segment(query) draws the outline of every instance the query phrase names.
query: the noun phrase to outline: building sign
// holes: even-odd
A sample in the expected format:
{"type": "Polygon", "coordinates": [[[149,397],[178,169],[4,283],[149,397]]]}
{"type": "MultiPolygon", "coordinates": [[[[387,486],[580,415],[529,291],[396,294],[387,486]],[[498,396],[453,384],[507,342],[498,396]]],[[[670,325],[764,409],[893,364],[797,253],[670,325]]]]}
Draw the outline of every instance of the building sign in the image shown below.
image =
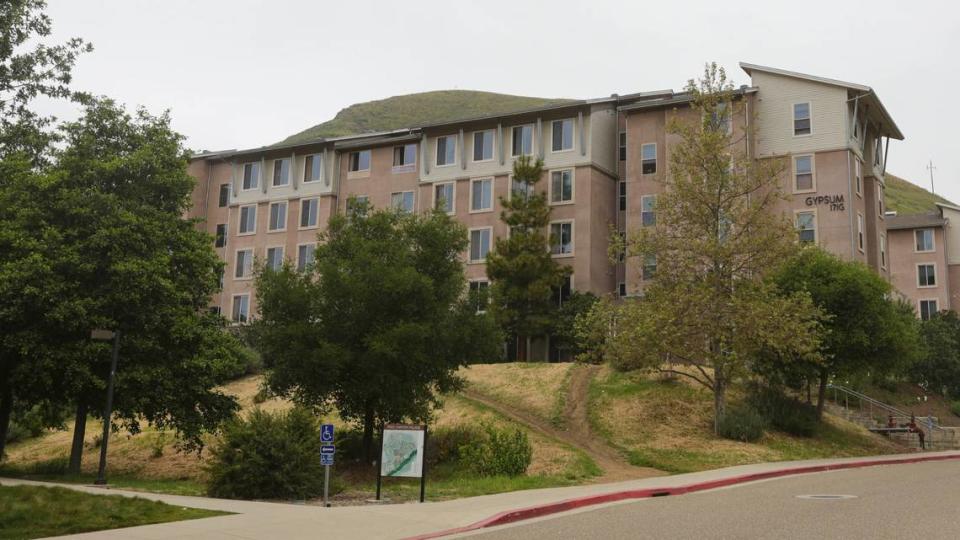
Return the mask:
{"type": "Polygon", "coordinates": [[[805,204],[808,206],[819,206],[821,205],[828,206],[830,211],[845,211],[844,200],[844,196],[841,194],[836,194],[834,195],[826,195],[810,196],[805,199],[805,204]]]}

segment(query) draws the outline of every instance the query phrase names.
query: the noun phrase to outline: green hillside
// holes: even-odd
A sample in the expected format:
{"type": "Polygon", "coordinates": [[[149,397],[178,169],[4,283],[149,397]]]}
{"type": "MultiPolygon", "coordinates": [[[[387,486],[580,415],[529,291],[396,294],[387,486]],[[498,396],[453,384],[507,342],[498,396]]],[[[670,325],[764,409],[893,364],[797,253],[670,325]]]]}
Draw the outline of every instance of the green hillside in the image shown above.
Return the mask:
{"type": "Polygon", "coordinates": [[[432,123],[462,119],[492,114],[501,114],[570,100],[519,96],[467,90],[443,90],[398,96],[352,105],[338,112],[333,119],[309,128],[285,139],[282,144],[296,143],[321,137],[332,137],[392,130],[432,123]]]}
{"type": "Polygon", "coordinates": [[[889,210],[897,211],[900,215],[927,213],[935,210],[935,203],[939,202],[949,204],[955,204],[950,201],[932,193],[908,181],[888,173],[885,175],[886,187],[886,203],[889,210]]]}

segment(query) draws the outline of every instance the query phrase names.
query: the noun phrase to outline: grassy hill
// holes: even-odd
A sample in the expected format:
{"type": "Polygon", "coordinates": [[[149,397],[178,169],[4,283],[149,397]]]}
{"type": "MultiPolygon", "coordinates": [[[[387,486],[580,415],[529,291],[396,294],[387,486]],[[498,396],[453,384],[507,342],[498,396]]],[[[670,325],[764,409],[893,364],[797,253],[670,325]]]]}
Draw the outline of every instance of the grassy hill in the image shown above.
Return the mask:
{"type": "Polygon", "coordinates": [[[332,137],[392,130],[432,123],[462,119],[491,114],[497,114],[537,107],[570,100],[519,96],[468,90],[442,90],[398,96],[352,105],[338,112],[334,118],[293,135],[284,140],[283,144],[296,143],[321,137],[332,137]]]}
{"type": "Polygon", "coordinates": [[[923,188],[887,172],[885,176],[886,184],[886,201],[888,209],[896,211],[900,214],[916,214],[934,211],[936,202],[954,204],[949,200],[929,192],[923,188]]]}

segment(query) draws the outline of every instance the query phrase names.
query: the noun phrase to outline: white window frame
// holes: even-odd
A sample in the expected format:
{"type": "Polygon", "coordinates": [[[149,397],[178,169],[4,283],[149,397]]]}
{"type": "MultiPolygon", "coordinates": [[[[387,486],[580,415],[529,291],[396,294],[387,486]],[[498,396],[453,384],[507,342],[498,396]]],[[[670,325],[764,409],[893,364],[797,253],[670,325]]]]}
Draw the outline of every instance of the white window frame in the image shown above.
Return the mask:
{"type": "Polygon", "coordinates": [[[793,156],[792,161],[793,168],[792,183],[792,189],[794,194],[807,193],[813,193],[817,191],[816,159],[814,154],[798,154],[793,156]],[[797,161],[802,158],[810,158],[811,189],[800,189],[798,185],[798,172],[797,161]]]}
{"type": "MultiPolygon", "coordinates": [[[[514,181],[514,176],[512,173],[508,175],[507,185],[508,189],[508,200],[512,200],[512,197],[514,193],[513,185],[514,181]]],[[[536,195],[536,186],[528,184],[527,187],[529,190],[528,196],[536,195]]]]}
{"type": "Polygon", "coordinates": [[[366,149],[364,150],[358,150],[352,151],[348,153],[348,173],[357,173],[370,172],[372,165],[372,149],[366,149]],[[367,166],[364,170],[359,168],[355,170],[352,169],[353,163],[353,155],[356,154],[358,155],[358,168],[360,164],[359,154],[365,153],[364,152],[368,153],[369,155],[367,166]]]}
{"type": "Polygon", "coordinates": [[[527,123],[523,124],[518,124],[510,127],[510,152],[513,159],[523,155],[532,156],[536,154],[536,135],[535,124],[531,123],[527,123]],[[530,139],[531,141],[530,150],[530,154],[514,154],[514,129],[524,127],[529,127],[531,135],[530,139]]]}
{"type": "MultiPolygon", "coordinates": [[[[576,118],[571,117],[567,118],[554,120],[550,121],[551,145],[551,154],[565,153],[574,151],[576,146],[576,118]],[[568,148],[562,148],[559,150],[554,150],[554,124],[566,122],[569,121],[571,126],[571,146],[568,148]]],[[[562,143],[562,132],[561,134],[561,145],[562,143]]]]}
{"type": "Polygon", "coordinates": [[[576,232],[574,219],[563,219],[550,221],[548,231],[548,240],[550,244],[551,257],[556,258],[561,258],[574,257],[576,253],[575,231],[576,232]],[[552,230],[554,225],[560,225],[562,234],[562,225],[569,224],[570,226],[570,252],[553,253],[554,246],[552,230]]]}
{"type": "Polygon", "coordinates": [[[434,146],[435,148],[435,166],[438,168],[452,167],[456,165],[457,161],[457,134],[451,134],[449,135],[443,135],[436,137],[434,146]],[[446,139],[453,142],[453,155],[452,160],[448,163],[440,164],[440,145],[439,143],[441,139],[446,139]]]}
{"type": "Polygon", "coordinates": [[[448,185],[452,186],[452,192],[450,204],[450,211],[446,212],[447,215],[456,215],[456,188],[457,182],[453,181],[447,182],[440,182],[432,184],[432,201],[431,208],[436,210],[438,201],[437,196],[437,187],[448,185]]]}
{"type": "Polygon", "coordinates": [[[880,266],[882,270],[887,268],[887,234],[879,234],[879,244],[880,266]]]}
{"type": "Polygon", "coordinates": [[[860,158],[855,156],[854,162],[855,172],[855,192],[857,196],[862,198],[862,174],[863,166],[862,162],[860,158]]]}
{"type": "MultiPolygon", "coordinates": [[[[566,168],[548,170],[548,201],[551,206],[574,204],[576,197],[576,173],[575,168],[571,167],[566,168]],[[568,171],[570,172],[571,186],[571,198],[568,200],[564,200],[554,201],[553,197],[554,193],[553,176],[556,172],[561,174],[568,171]]],[[[561,198],[562,196],[562,189],[561,191],[561,198]]]]}
{"type": "Polygon", "coordinates": [[[936,232],[934,228],[925,227],[927,228],[920,228],[914,229],[913,239],[914,249],[914,253],[932,253],[936,251],[936,232]],[[917,247],[917,233],[921,232],[924,231],[930,231],[931,241],[931,249],[927,250],[919,250],[917,247]]]}
{"type": "Polygon", "coordinates": [[[234,251],[234,259],[233,257],[234,270],[233,275],[234,281],[247,281],[253,279],[253,270],[254,250],[251,246],[247,248],[239,248],[234,251]],[[240,252],[249,253],[250,267],[251,271],[249,275],[237,275],[241,265],[239,264],[238,257],[240,252]]]}
{"type": "Polygon", "coordinates": [[[493,231],[493,227],[488,226],[486,227],[477,227],[468,229],[468,250],[467,254],[468,264],[482,264],[486,262],[486,255],[481,259],[472,259],[473,233],[475,231],[488,231],[488,248],[487,255],[493,248],[494,242],[493,231]]]}
{"type": "Polygon", "coordinates": [[[791,131],[794,137],[811,137],[814,133],[813,124],[812,120],[813,116],[813,106],[811,101],[800,101],[791,103],[790,107],[789,116],[791,119],[791,131]],[[796,134],[796,122],[798,119],[796,116],[796,105],[800,105],[802,104],[806,104],[808,109],[809,133],[803,134],[796,134]]]}
{"type": "Polygon", "coordinates": [[[272,246],[267,246],[265,250],[264,255],[265,266],[274,270],[279,270],[283,265],[285,258],[285,247],[282,245],[274,245],[272,246]],[[270,250],[279,250],[280,254],[280,265],[278,268],[274,268],[271,266],[270,255],[270,250]]]}
{"type": "Polygon", "coordinates": [[[496,131],[493,129],[488,129],[484,130],[478,130],[471,133],[471,163],[482,163],[491,162],[495,159],[496,141],[496,131]],[[475,160],[476,150],[476,134],[489,133],[491,137],[491,151],[490,153],[491,157],[487,159],[475,160]]]}
{"type": "Polygon", "coordinates": [[[642,195],[640,203],[640,227],[652,227],[656,225],[656,204],[657,194],[649,194],[647,195],[642,195]],[[644,211],[644,201],[649,199],[653,199],[653,209],[649,212],[644,211]],[[644,215],[648,213],[653,214],[653,223],[649,224],[645,224],[644,215]]]}
{"type": "Polygon", "coordinates": [[[658,271],[658,263],[656,254],[644,254],[640,256],[640,267],[641,281],[649,281],[654,280],[658,271]],[[653,265],[653,275],[649,276],[646,275],[646,269],[648,266],[646,262],[648,257],[653,257],[654,262],[653,265]]]}
{"type": "Polygon", "coordinates": [[[243,293],[241,294],[236,294],[232,295],[230,317],[232,322],[239,323],[245,323],[250,322],[251,317],[250,310],[250,293],[243,293]],[[246,310],[247,312],[245,316],[246,320],[242,321],[234,318],[238,299],[244,299],[246,302],[246,310]]]}
{"type": "Polygon", "coordinates": [[[391,208],[395,210],[399,210],[402,212],[412,214],[416,212],[416,194],[414,190],[403,190],[401,191],[391,192],[391,208]],[[405,208],[395,206],[393,200],[395,195],[401,195],[401,204],[406,197],[404,196],[409,193],[411,196],[412,202],[411,207],[408,212],[405,208]]]}
{"type": "Polygon", "coordinates": [[[296,258],[297,256],[296,264],[295,268],[299,271],[303,271],[305,269],[301,267],[301,247],[312,246],[314,247],[314,262],[315,260],[315,251],[317,246],[316,242],[308,242],[304,243],[297,244],[297,253],[296,258]]]}
{"type": "Polygon", "coordinates": [[[286,157],[284,158],[277,158],[273,160],[273,166],[271,178],[271,187],[286,187],[290,186],[293,169],[293,164],[290,157],[286,157]],[[285,176],[285,182],[278,184],[276,181],[277,167],[281,166],[281,172],[283,167],[279,164],[285,161],[288,162],[287,173],[285,176]]]}
{"type": "MultiPolygon", "coordinates": [[[[323,178],[324,174],[324,161],[322,153],[317,153],[313,154],[304,155],[303,164],[303,171],[302,178],[304,184],[320,182],[323,178]],[[312,159],[318,159],[320,164],[319,169],[319,177],[315,179],[308,179],[308,175],[307,166],[308,158],[312,159]]],[[[349,171],[349,162],[348,164],[348,173],[349,171]]]]}
{"type": "Polygon", "coordinates": [[[261,162],[258,161],[254,162],[246,162],[241,165],[241,176],[240,183],[242,192],[246,192],[258,190],[260,187],[259,183],[261,179],[262,172],[260,169],[261,162]],[[244,181],[246,177],[246,170],[247,166],[253,167],[257,167],[257,175],[251,175],[251,187],[244,187],[244,181]]]}
{"type": "Polygon", "coordinates": [[[416,170],[417,158],[418,151],[416,143],[404,143],[392,147],[392,154],[391,158],[394,162],[397,148],[402,148],[404,153],[408,146],[414,146],[413,159],[412,163],[405,163],[401,165],[392,164],[391,171],[393,173],[399,173],[412,172],[416,170]]]}
{"type": "Polygon", "coordinates": [[[320,197],[308,197],[300,199],[300,208],[298,218],[298,230],[310,230],[318,228],[320,221],[319,205],[320,197]],[[304,207],[304,203],[309,201],[315,201],[316,209],[316,222],[312,225],[303,225],[304,207]]]}
{"type": "Polygon", "coordinates": [[[799,215],[804,214],[813,214],[813,228],[814,236],[813,245],[819,245],[819,234],[818,213],[816,208],[811,208],[809,209],[800,209],[794,211],[794,226],[797,237],[797,242],[800,243],[800,234],[801,230],[799,227],[799,215]]]}
{"type": "Polygon", "coordinates": [[[917,311],[918,317],[922,320],[929,320],[934,315],[940,311],[939,306],[939,298],[922,298],[917,300],[917,311]],[[927,319],[923,319],[923,315],[922,304],[925,302],[933,302],[935,309],[932,313],[928,313],[927,319]]]}
{"type": "Polygon", "coordinates": [[[289,216],[289,206],[288,201],[274,201],[268,204],[268,223],[267,232],[270,233],[283,232],[287,230],[287,224],[289,216]],[[283,214],[283,219],[280,228],[272,228],[273,222],[272,210],[275,205],[284,207],[283,214]]]}
{"type": "Polygon", "coordinates": [[[645,143],[641,144],[640,151],[640,174],[643,176],[648,176],[657,174],[659,170],[659,164],[657,142],[653,142],[651,143],[645,143]],[[650,146],[654,147],[654,156],[653,160],[654,164],[654,171],[650,173],[645,173],[643,170],[644,161],[645,161],[643,149],[650,146]]]}
{"type": "MultiPolygon", "coordinates": [[[[487,307],[490,302],[490,281],[484,277],[479,279],[474,279],[468,280],[468,295],[471,291],[472,293],[471,288],[474,283],[486,283],[486,295],[487,302],[483,309],[480,308],[479,303],[476,310],[476,314],[482,314],[487,312],[487,307]]],[[[480,288],[478,285],[478,290],[480,288]]]]}
{"type": "Polygon", "coordinates": [[[885,189],[883,184],[878,182],[876,185],[877,189],[877,201],[878,215],[879,219],[885,219],[884,189],[885,189]]]}
{"type": "Polygon", "coordinates": [[[939,281],[936,262],[921,262],[915,264],[915,272],[917,288],[924,289],[932,289],[939,286],[939,281]],[[920,278],[919,267],[930,266],[933,270],[932,274],[934,283],[931,285],[920,285],[920,278]]]}
{"type": "Polygon", "coordinates": [[[469,181],[469,214],[492,212],[494,208],[495,192],[495,177],[480,177],[478,178],[474,178],[469,181]],[[474,208],[474,184],[480,182],[489,182],[490,186],[490,207],[474,208]]]}
{"type": "Polygon", "coordinates": [[[858,212],[856,220],[857,222],[857,247],[860,252],[864,254],[866,242],[864,227],[864,219],[863,214],[858,212]]]}
{"type": "Polygon", "coordinates": [[[239,206],[238,211],[238,232],[237,236],[247,236],[256,234],[257,226],[258,212],[257,203],[239,206]],[[243,208],[253,208],[253,219],[252,230],[244,232],[243,229],[243,208]]]}

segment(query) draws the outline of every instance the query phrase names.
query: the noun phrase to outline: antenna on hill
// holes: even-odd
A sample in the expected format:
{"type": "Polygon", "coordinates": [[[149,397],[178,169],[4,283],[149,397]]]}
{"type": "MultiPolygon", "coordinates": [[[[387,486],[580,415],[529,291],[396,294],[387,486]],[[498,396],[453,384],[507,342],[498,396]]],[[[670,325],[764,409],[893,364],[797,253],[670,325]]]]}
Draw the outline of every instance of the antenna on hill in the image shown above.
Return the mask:
{"type": "Polygon", "coordinates": [[[934,188],[934,170],[937,168],[933,165],[932,160],[932,158],[926,168],[930,171],[931,193],[935,193],[934,188]]]}

